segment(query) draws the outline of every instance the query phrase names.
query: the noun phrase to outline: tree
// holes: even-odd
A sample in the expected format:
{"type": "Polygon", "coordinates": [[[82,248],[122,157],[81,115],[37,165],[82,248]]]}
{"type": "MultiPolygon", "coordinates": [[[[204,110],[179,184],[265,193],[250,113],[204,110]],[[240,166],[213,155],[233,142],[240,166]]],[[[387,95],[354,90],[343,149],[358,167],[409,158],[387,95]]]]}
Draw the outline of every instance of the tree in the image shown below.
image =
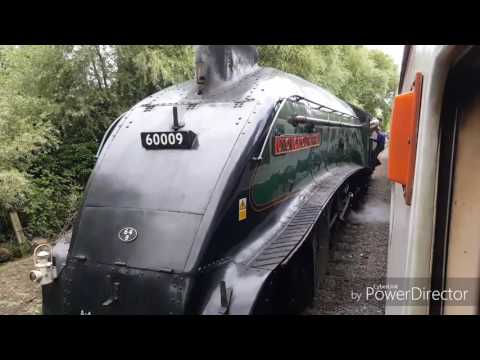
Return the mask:
{"type": "Polygon", "coordinates": [[[378,50],[370,50],[370,56],[375,65],[376,68],[383,80],[381,84],[384,86],[379,89],[379,92],[376,97],[379,108],[381,112],[379,116],[385,119],[389,122],[391,114],[391,110],[398,83],[398,70],[396,65],[393,61],[391,57],[378,50]]]}
{"type": "Polygon", "coordinates": [[[316,46],[296,45],[266,45],[259,46],[260,60],[261,65],[273,67],[302,77],[323,87],[342,99],[360,107],[375,116],[383,118],[388,122],[390,115],[391,102],[395,92],[397,77],[397,69],[391,57],[377,50],[370,50],[362,46],[320,45],[316,46]]]}
{"type": "Polygon", "coordinates": [[[132,46],[84,45],[14,46],[0,47],[0,209],[7,212],[11,209],[19,210],[30,235],[53,235],[63,227],[64,223],[74,212],[94,163],[96,150],[105,131],[113,120],[141,99],[167,86],[193,77],[193,50],[191,46],[165,45],[132,46]]]}
{"type": "Polygon", "coordinates": [[[2,53],[2,68],[0,72],[0,208],[4,210],[19,209],[24,205],[29,186],[29,178],[26,170],[39,151],[47,144],[54,144],[56,140],[55,133],[48,119],[55,111],[55,106],[47,100],[37,97],[32,89],[36,84],[35,80],[31,73],[31,67],[27,63],[30,51],[35,49],[25,49],[3,48],[2,53]]]}
{"type": "Polygon", "coordinates": [[[288,72],[309,80],[313,80],[317,74],[318,70],[321,65],[315,60],[319,60],[315,53],[315,49],[311,46],[285,45],[265,45],[258,47],[259,53],[260,65],[276,68],[283,71],[288,72]]]}
{"type": "Polygon", "coordinates": [[[119,101],[123,106],[128,107],[148,96],[168,86],[193,78],[194,74],[194,52],[192,46],[182,45],[116,45],[112,47],[115,55],[115,61],[117,66],[115,86],[115,91],[119,97],[119,101]]]}
{"type": "MultiPolygon", "coordinates": [[[[48,118],[55,110],[54,105],[44,99],[37,98],[32,90],[36,84],[26,81],[31,74],[31,68],[28,63],[28,55],[31,49],[25,52],[25,48],[18,49],[11,47],[5,47],[1,49],[0,62],[0,211],[9,214],[19,242],[24,238],[17,212],[25,206],[31,187],[31,182],[27,170],[35,156],[46,144],[54,144],[56,140],[54,132],[48,118]]],[[[31,77],[29,80],[34,81],[31,77]]]]}

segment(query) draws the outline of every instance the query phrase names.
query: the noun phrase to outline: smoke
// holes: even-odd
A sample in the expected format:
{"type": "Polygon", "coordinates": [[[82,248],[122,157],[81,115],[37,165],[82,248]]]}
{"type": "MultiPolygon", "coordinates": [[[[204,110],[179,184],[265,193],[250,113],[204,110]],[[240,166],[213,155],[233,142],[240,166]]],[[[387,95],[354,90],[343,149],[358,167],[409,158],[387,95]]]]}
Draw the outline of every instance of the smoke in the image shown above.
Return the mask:
{"type": "Polygon", "coordinates": [[[352,210],[351,211],[347,221],[354,224],[371,223],[388,223],[389,219],[390,211],[388,203],[377,199],[371,199],[364,204],[360,210],[356,212],[352,210]]]}

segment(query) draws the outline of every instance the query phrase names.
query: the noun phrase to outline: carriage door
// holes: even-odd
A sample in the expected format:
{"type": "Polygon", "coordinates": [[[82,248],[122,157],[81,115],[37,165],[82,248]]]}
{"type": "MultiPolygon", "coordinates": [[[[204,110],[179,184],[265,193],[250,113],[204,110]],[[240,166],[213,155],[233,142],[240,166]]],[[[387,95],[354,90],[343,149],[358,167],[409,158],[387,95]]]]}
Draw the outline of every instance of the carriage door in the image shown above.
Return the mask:
{"type": "Polygon", "coordinates": [[[430,313],[445,314],[480,314],[479,302],[480,298],[480,84],[480,49],[473,49],[455,68],[450,77],[453,77],[444,96],[449,96],[451,105],[449,119],[443,119],[451,124],[444,126],[442,137],[442,146],[440,158],[439,186],[437,192],[437,224],[434,254],[433,273],[438,284],[434,288],[467,290],[463,304],[451,298],[433,306],[430,313]]]}

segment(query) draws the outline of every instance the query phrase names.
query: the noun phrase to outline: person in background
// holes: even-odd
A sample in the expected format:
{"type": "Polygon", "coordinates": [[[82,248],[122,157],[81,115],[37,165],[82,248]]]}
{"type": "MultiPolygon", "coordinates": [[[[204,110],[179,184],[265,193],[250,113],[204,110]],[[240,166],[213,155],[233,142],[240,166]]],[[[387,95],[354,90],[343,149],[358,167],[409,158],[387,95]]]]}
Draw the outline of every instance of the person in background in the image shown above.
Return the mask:
{"type": "Polygon", "coordinates": [[[372,142],[373,164],[374,162],[375,166],[381,165],[381,163],[378,159],[378,155],[384,150],[385,146],[385,134],[381,131],[380,126],[380,121],[375,118],[370,122],[370,129],[371,133],[370,138],[372,142]]]}

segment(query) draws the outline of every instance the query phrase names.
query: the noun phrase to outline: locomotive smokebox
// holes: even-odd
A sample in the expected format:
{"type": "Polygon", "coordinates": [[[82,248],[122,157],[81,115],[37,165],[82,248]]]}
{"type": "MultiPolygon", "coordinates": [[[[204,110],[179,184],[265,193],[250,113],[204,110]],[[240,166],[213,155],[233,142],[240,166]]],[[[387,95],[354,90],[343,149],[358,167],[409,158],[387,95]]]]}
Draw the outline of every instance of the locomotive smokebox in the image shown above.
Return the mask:
{"type": "Polygon", "coordinates": [[[234,81],[251,72],[257,69],[258,53],[255,45],[200,45],[196,47],[196,76],[197,84],[201,85],[201,90],[210,88],[218,85],[223,82],[227,82],[234,81]]]}

